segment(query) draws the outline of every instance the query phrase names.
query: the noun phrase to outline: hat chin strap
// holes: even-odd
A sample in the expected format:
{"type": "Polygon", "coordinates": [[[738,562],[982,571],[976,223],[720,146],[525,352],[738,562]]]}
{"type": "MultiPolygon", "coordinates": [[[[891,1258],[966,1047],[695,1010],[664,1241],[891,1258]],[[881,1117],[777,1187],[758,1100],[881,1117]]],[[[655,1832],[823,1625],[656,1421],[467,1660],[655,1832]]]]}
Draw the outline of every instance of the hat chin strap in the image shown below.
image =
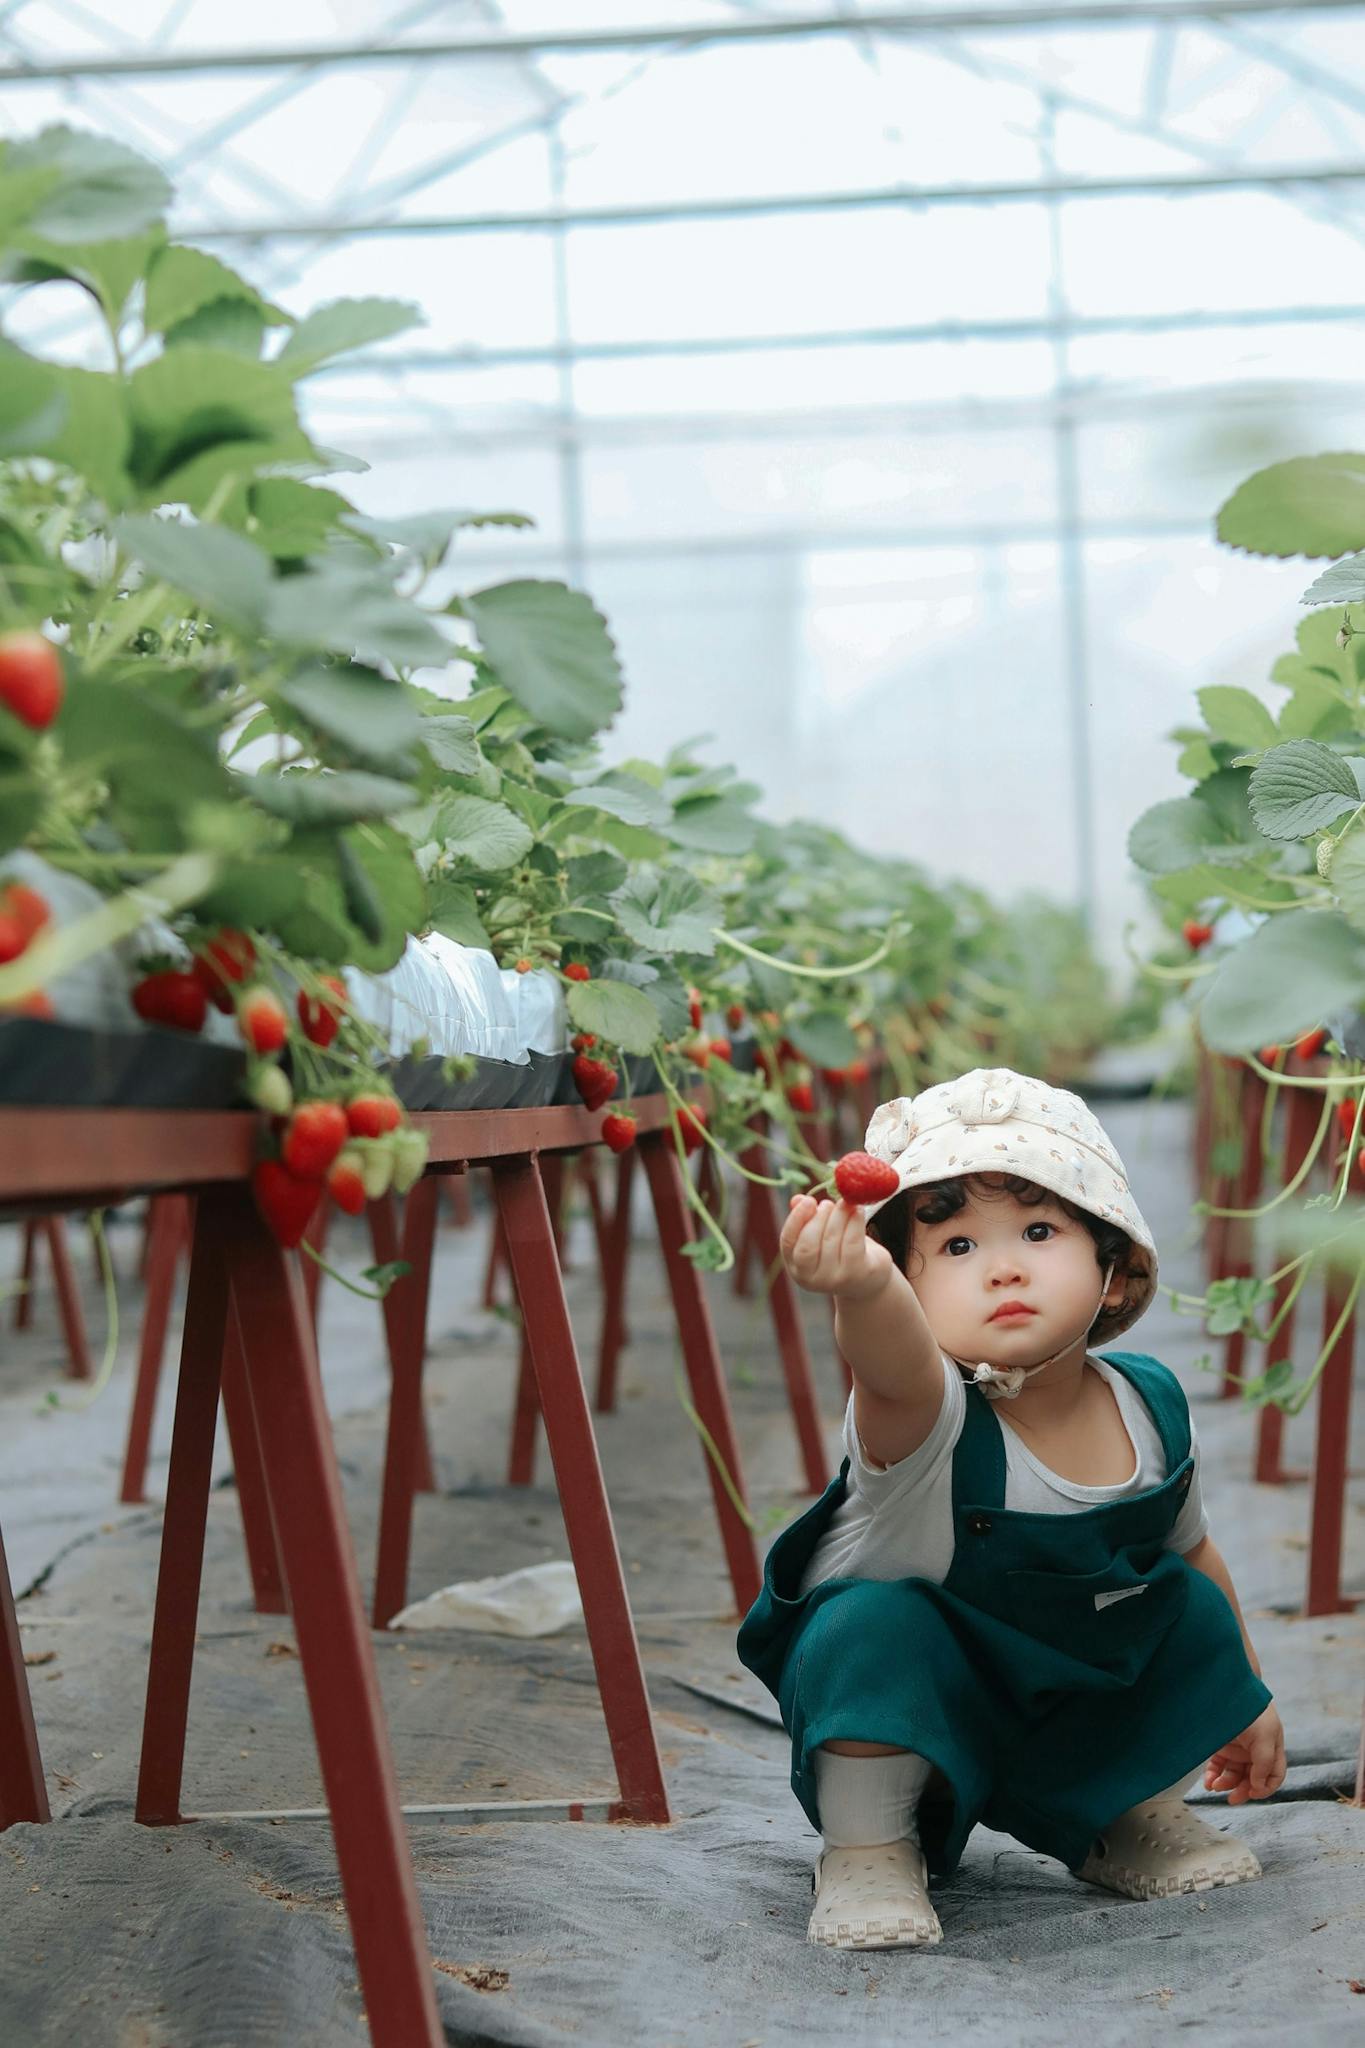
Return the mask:
{"type": "MultiPolygon", "coordinates": [[[[963,1359],[953,1358],[959,1367],[970,1374],[971,1383],[980,1386],[987,1399],[1016,1399],[1028,1379],[1052,1364],[1078,1341],[1073,1339],[1032,1368],[1013,1367],[1005,1370],[997,1369],[983,1362],[973,1366],[963,1359]]],[[[1110,1262],[1105,1273],[1098,1306],[1102,1307],[1114,1272],[1114,1263],[1110,1262]]],[[[1093,1314],[1086,1326],[1087,1332],[1094,1319],[1093,1314]]]]}

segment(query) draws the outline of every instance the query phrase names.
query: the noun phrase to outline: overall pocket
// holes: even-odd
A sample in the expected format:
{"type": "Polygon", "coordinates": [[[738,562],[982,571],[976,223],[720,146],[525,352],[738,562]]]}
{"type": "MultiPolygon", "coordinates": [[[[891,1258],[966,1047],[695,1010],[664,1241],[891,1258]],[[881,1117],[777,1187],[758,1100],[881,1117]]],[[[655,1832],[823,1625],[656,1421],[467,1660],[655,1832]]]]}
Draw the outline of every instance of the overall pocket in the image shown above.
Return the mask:
{"type": "Polygon", "coordinates": [[[1137,1675],[1153,1642],[1179,1619],[1189,1595],[1188,1568],[1174,1552],[1163,1551],[1147,1572],[1139,1572],[1127,1556],[1120,1554],[1105,1569],[1085,1575],[1031,1570],[1008,1570],[1005,1575],[1006,1599],[1013,1625],[1064,1653],[1128,1680],[1137,1675]]]}

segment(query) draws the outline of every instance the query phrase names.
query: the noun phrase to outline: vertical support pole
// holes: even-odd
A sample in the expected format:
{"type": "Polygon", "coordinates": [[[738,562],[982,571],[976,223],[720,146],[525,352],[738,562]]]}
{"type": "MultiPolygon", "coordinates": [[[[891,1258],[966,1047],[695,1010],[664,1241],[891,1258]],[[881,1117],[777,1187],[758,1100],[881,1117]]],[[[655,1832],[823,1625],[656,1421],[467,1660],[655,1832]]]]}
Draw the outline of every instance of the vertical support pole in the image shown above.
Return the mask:
{"type": "Polygon", "coordinates": [[[0,1535],[0,1832],[19,1821],[46,1822],[51,1818],[34,1721],[19,1630],[3,1543],[0,1535]]]}
{"type": "Polygon", "coordinates": [[[222,1228],[227,1197],[215,1188],[197,1197],[152,1634],[141,1758],[135,1813],[140,1823],[162,1825],[178,1822],[194,1641],[228,1305],[228,1266],[222,1228]]]}
{"type": "Polygon", "coordinates": [[[639,1822],[665,1822],[669,1817],[667,1797],[625,1580],[564,1294],[544,1187],[535,1157],[518,1156],[493,1162],[494,1191],[504,1226],[565,1523],[621,1793],[619,1817],[639,1822]]]}
{"type": "Polygon", "coordinates": [[[748,1506],[724,1373],[699,1269],[682,1252],[692,1236],[689,1214],[681,1184],[682,1172],[667,1132],[649,1132],[639,1141],[662,1245],[694,1407],[711,1442],[702,1446],[738,1613],[744,1614],[757,1598],[763,1582],[753,1534],[722,1476],[722,1466],[740,1502],[748,1506]]]}
{"type": "MultiPolygon", "coordinates": [[[[1281,1182],[1286,1187],[1298,1174],[1307,1158],[1321,1113],[1317,1098],[1305,1089],[1289,1089],[1281,1182]]],[[[1284,1410],[1267,1403],[1258,1413],[1252,1478],[1262,1484],[1284,1484],[1292,1477],[1283,1466],[1284,1410]]],[[[1289,1307],[1272,1348],[1281,1359],[1292,1356],[1296,1309],[1289,1307]]],[[[1278,1316],[1293,1291],[1296,1276],[1290,1273],[1277,1282],[1271,1312],[1272,1320],[1278,1316]]],[[[1275,1362],[1267,1351],[1266,1367],[1275,1362]]]]}
{"type": "Polygon", "coordinates": [[[596,1400],[598,1413],[615,1411],[620,1353],[627,1341],[624,1308],[629,1251],[636,1147],[618,1156],[615,1206],[605,1226],[602,1249],[603,1305],[599,1347],[596,1400]]]}
{"type": "Polygon", "coordinates": [[[65,1217],[50,1216],[43,1219],[41,1227],[48,1243],[56,1285],[59,1309],[67,1350],[67,1377],[83,1381],[93,1378],[93,1368],[90,1357],[83,1313],[70,1252],[65,1217]]]}
{"type": "Polygon", "coordinates": [[[234,1187],[227,1192],[222,1221],[252,1396],[339,1865],[372,2039],[379,2048],[440,2048],[444,2036],[437,2016],[432,1973],[334,1450],[298,1270],[266,1232],[245,1190],[234,1187]]]}
{"type": "Polygon", "coordinates": [[[143,1503],[154,1416],[178,1265],[190,1234],[189,1198],[175,1193],[150,1196],[146,1230],[146,1287],[135,1380],[119,1494],[121,1503],[143,1503]]]}
{"type": "Polygon", "coordinates": [[[13,1324],[16,1331],[31,1327],[33,1314],[33,1295],[36,1270],[36,1245],[38,1226],[36,1218],[24,1219],[22,1227],[22,1253],[20,1275],[20,1286],[15,1298],[13,1324]]]}
{"type": "MultiPolygon", "coordinates": [[[[1349,1443],[1356,1318],[1354,1312],[1346,1321],[1328,1357],[1318,1385],[1312,1489],[1305,1616],[1352,1612],[1357,1603],[1341,1594],[1341,1565],[1349,1443]]],[[[1329,1270],[1325,1293],[1323,1335],[1325,1341],[1344,1310],[1351,1284],[1342,1272],[1329,1270]]]]}
{"type": "MultiPolygon", "coordinates": [[[[539,1412],[536,1377],[526,1330],[526,1306],[514,1285],[514,1295],[521,1310],[522,1330],[509,1455],[508,1485],[529,1486],[534,1480],[539,1412]]],[[[559,1227],[563,1179],[563,1156],[548,1153],[540,1159],[540,1173],[551,1224],[552,1238],[558,1260],[562,1250],[559,1227]]],[[[496,1188],[496,1162],[493,1176],[496,1188]]]]}
{"type": "MultiPolygon", "coordinates": [[[[390,1264],[406,1256],[406,1252],[400,1252],[395,1200],[391,1193],[368,1205],[368,1218],[375,1264],[390,1264]]],[[[382,1309],[392,1386],[397,1349],[401,1341],[404,1310],[404,1291],[413,1284],[412,1274],[399,1279],[383,1298],[382,1309]]],[[[418,1440],[415,1453],[414,1482],[418,1491],[433,1492],[437,1490],[426,1419],[419,1402],[417,1422],[418,1440]]],[[[429,1295],[431,1253],[428,1248],[424,1283],[421,1337],[424,1356],[429,1295]]],[[[436,1185],[438,1196],[442,1183],[438,1179],[436,1185]]]]}
{"type": "Polygon", "coordinates": [[[404,1222],[403,1255],[413,1270],[390,1291],[393,1312],[389,1323],[392,1376],[381,1503],[372,1620],[376,1628],[385,1627],[406,1601],[414,1496],[419,1487],[419,1470],[425,1442],[422,1403],[424,1348],[440,1181],[435,1175],[425,1175],[407,1195],[404,1222]]]}
{"type": "MultiPolygon", "coordinates": [[[[1260,1130],[1268,1085],[1247,1065],[1240,1070],[1239,1117],[1241,1144],[1241,1163],[1234,1180],[1230,1207],[1244,1210],[1256,1205],[1260,1192],[1263,1172],[1260,1130]]],[[[1253,1272],[1251,1224],[1246,1218],[1226,1218],[1228,1232],[1223,1277],[1250,1278],[1253,1272]]],[[[1247,1336],[1239,1329],[1225,1340],[1223,1378],[1220,1397],[1227,1399],[1239,1396],[1247,1336]]]]}
{"type": "Polygon", "coordinates": [[[238,1321],[230,1307],[225,1338],[221,1388],[224,1412],[231,1448],[234,1481],[242,1522],[255,1610],[261,1614],[287,1614],[288,1599],[268,1495],[256,1417],[247,1378],[238,1321]]]}

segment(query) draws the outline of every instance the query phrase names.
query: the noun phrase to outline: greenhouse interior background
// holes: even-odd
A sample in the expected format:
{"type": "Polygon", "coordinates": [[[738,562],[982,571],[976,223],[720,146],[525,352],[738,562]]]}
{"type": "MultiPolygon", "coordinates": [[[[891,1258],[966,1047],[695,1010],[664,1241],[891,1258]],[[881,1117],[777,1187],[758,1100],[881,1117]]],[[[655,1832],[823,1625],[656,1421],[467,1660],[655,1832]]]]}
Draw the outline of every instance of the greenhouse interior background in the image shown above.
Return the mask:
{"type": "MultiPolygon", "coordinates": [[[[525,512],[535,530],[469,532],[448,577],[559,576],[592,593],[623,653],[628,695],[605,750],[656,757],[692,736],[762,785],[761,816],[828,819],[859,844],[1004,893],[1031,888],[1083,907],[1102,957],[1126,975],[1125,927],[1154,928],[1125,840],[1142,809],[1185,788],[1170,738],[1205,683],[1237,683],[1264,695],[1302,574],[1214,545],[1215,508],[1247,472],[1284,456],[1356,445],[1365,423],[1359,373],[1365,224],[1365,39],[1359,7],[939,5],[928,12],[847,2],[496,0],[414,5],[198,0],[8,0],[0,9],[3,133],[69,120],[129,142],[174,177],[173,231],[221,255],[294,313],[341,295],[391,294],[421,305],[425,326],[319,377],[304,424],[371,466],[348,484],[367,512],[452,505],[525,512]]],[[[76,286],[16,310],[14,338],[75,361],[92,340],[76,286]]]]}

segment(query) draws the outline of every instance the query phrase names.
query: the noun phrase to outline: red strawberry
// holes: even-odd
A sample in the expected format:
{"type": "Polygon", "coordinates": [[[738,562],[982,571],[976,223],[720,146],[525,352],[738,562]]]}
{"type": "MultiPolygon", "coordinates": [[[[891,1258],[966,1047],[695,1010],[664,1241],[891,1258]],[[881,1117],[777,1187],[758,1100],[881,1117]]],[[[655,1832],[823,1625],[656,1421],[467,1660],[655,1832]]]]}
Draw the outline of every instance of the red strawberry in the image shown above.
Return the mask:
{"type": "Polygon", "coordinates": [[[354,1097],[346,1106],[345,1115],[351,1136],[365,1138],[376,1138],[396,1128],[402,1121],[402,1108],[393,1097],[374,1093],[354,1097]]]}
{"type": "Polygon", "coordinates": [[[590,970],[583,962],[572,962],[563,969],[566,978],[580,983],[589,981],[591,977],[590,970]]]}
{"type": "Polygon", "coordinates": [[[887,1162],[876,1158],[864,1151],[856,1151],[845,1155],[837,1162],[834,1175],[836,1187],[841,1197],[852,1207],[882,1200],[896,1193],[900,1186],[898,1172],[887,1162]]]}
{"type": "Polygon", "coordinates": [[[43,991],[34,991],[14,1002],[0,1006],[0,1015],[10,1015],[25,1016],[48,1021],[55,1017],[55,1008],[49,995],[43,991]]]}
{"type": "Polygon", "coordinates": [[[846,1080],[850,1082],[864,1082],[870,1077],[870,1066],[868,1060],[860,1056],[849,1063],[844,1072],[846,1080]]]}
{"type": "Polygon", "coordinates": [[[822,1067],[820,1071],[822,1079],[827,1085],[836,1088],[841,1087],[845,1079],[845,1073],[843,1069],[837,1069],[822,1067]]]}
{"type": "Polygon", "coordinates": [[[357,1215],[363,1211],[367,1200],[362,1176],[360,1155],[347,1146],[336,1157],[326,1175],[327,1188],[333,1200],[346,1214],[357,1215]]]}
{"type": "Polygon", "coordinates": [[[731,1044],[729,1038],[719,1037],[710,1039],[710,1053],[713,1058],[719,1059],[730,1064],[734,1063],[731,1044]]]}
{"type": "Polygon", "coordinates": [[[688,992],[690,1021],[694,1030],[700,1030],[703,1022],[703,1001],[700,993],[695,987],[691,987],[688,992]]]}
{"type": "Polygon", "coordinates": [[[571,1043],[574,1051],[580,1052],[597,1044],[597,1035],[592,1033],[578,1033],[573,1036],[571,1043]]]}
{"type": "Polygon", "coordinates": [[[1352,1096],[1338,1103],[1336,1113],[1342,1138],[1349,1142],[1355,1125],[1357,1101],[1358,1097],[1352,1096]]]}
{"type": "Polygon", "coordinates": [[[617,1113],[605,1117],[601,1128],[604,1140],[612,1152],[619,1155],[635,1144],[638,1120],[632,1115],[617,1113]]]}
{"type": "Polygon", "coordinates": [[[145,975],[131,989],[131,999],[135,1012],[147,1022],[194,1033],[201,1032],[207,1016],[207,1000],[203,989],[193,972],[168,969],[145,975]]]}
{"type": "Polygon", "coordinates": [[[348,1122],[345,1110],[336,1102],[311,1101],[299,1104],[294,1111],[281,1148],[282,1161],[292,1173],[301,1178],[322,1178],[345,1144],[348,1134],[348,1122]]]}
{"type": "Polygon", "coordinates": [[[534,963],[528,958],[523,957],[516,959],[515,966],[515,971],[520,974],[524,974],[532,971],[534,963]]]}
{"type": "Polygon", "coordinates": [[[21,722],[34,729],[44,729],[53,723],[64,697],[64,680],[59,652],[40,633],[19,631],[0,636],[0,702],[21,722]]]}
{"type": "Polygon", "coordinates": [[[243,982],[256,962],[255,944],[248,934],[234,928],[222,928],[209,943],[196,954],[193,970],[216,1008],[224,1014],[231,1014],[234,1006],[233,988],[243,982]]]}
{"type": "Polygon", "coordinates": [[[706,1127],[706,1112],[684,1105],[675,1112],[675,1123],[680,1135],[685,1155],[690,1156],[702,1146],[705,1141],[703,1133],[706,1127]]]}
{"type": "Polygon", "coordinates": [[[17,958],[25,951],[28,941],[18,920],[11,916],[0,913],[0,965],[6,964],[17,958]]]}
{"type": "Polygon", "coordinates": [[[323,1185],[319,1178],[299,1179],[279,1160],[267,1159],[257,1163],[252,1172],[252,1186],[259,1211],[277,1241],[285,1248],[295,1248],[300,1242],[322,1195],[323,1185]]]}
{"type": "Polygon", "coordinates": [[[811,1114],[814,1110],[814,1099],[812,1085],[808,1082],[800,1082],[789,1087],[786,1091],[787,1099],[792,1108],[800,1114],[811,1114]]]}
{"type": "Polygon", "coordinates": [[[50,920],[50,907],[40,892],[21,882],[13,882],[0,889],[0,914],[19,925],[27,945],[50,920]]]}
{"type": "Polygon", "coordinates": [[[273,991],[258,985],[242,997],[238,1005],[238,1026],[244,1040],[256,1054],[272,1053],[282,1048],[288,1036],[288,1019],[283,1005],[273,991]]]}
{"type": "Polygon", "coordinates": [[[1192,919],[1186,919],[1181,926],[1182,935],[1191,949],[1197,951],[1207,944],[1214,936],[1213,926],[1192,919]]]}
{"type": "Polygon", "coordinates": [[[708,1064],[711,1056],[711,1041],[700,1033],[681,1043],[680,1050],[686,1058],[703,1070],[708,1064]]]}
{"type": "Polygon", "coordinates": [[[1302,1034],[1294,1043],[1294,1052],[1302,1059],[1307,1060],[1316,1056],[1326,1045],[1329,1033],[1324,1029],[1319,1029],[1302,1034]]]}
{"type": "Polygon", "coordinates": [[[726,1012],[726,1021],[732,1030],[737,1030],[744,1021],[745,1013],[741,1005],[736,1003],[729,1006],[726,1012]]]}
{"type": "Polygon", "coordinates": [[[769,1082],[773,1077],[773,1061],[766,1051],[760,1049],[755,1052],[755,1064],[757,1068],[769,1082]]]}
{"type": "Polygon", "coordinates": [[[573,1060],[571,1071],[574,1083],[588,1110],[598,1109],[615,1094],[616,1073],[608,1063],[580,1055],[573,1060]]]}
{"type": "Polygon", "coordinates": [[[801,1056],[789,1038],[781,1037],[778,1046],[778,1057],[783,1061],[797,1062],[801,1056]]]}
{"type": "Polygon", "coordinates": [[[339,1029],[341,1014],[346,1006],[348,992],[345,982],[337,976],[323,977],[323,986],[332,992],[336,999],[333,1003],[320,996],[312,996],[300,989],[296,999],[296,1008],[300,1024],[306,1038],[313,1044],[323,1049],[331,1045],[339,1029]]]}

